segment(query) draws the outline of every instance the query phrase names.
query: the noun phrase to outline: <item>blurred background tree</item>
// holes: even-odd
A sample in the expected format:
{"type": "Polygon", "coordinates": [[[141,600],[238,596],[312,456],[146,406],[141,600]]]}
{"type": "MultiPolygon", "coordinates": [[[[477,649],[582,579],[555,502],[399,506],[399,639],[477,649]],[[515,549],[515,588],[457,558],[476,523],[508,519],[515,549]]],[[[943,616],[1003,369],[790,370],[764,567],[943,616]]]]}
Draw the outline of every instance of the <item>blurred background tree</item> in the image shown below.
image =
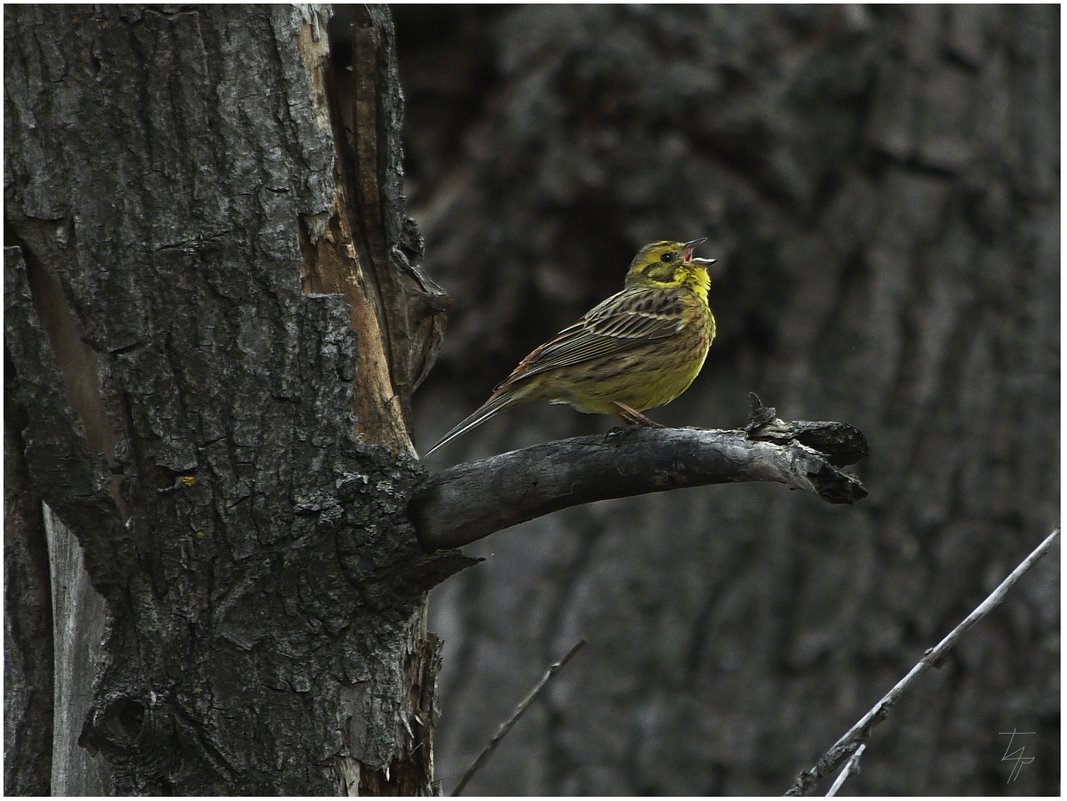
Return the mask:
{"type": "MultiPolygon", "coordinates": [[[[420,449],[477,406],[527,351],[619,287],[631,255],[646,240],[711,237],[701,253],[720,258],[711,294],[720,329],[703,374],[685,396],[654,416],[665,424],[730,428],[744,423],[751,389],[787,419],[842,420],[866,432],[873,454],[857,470],[872,494],[856,508],[836,508],[772,485],[700,488],[570,509],[496,536],[474,549],[490,560],[435,590],[433,624],[446,641],[438,767],[446,792],[545,668],[584,633],[590,641],[467,788],[471,794],[777,794],[1001,580],[1057,524],[1059,505],[1059,8],[1055,6],[775,6],[401,6],[394,8],[408,116],[407,193],[427,244],[426,267],[455,300],[439,364],[415,398],[420,449]]],[[[844,786],[856,794],[1055,794],[1059,792],[1059,547],[875,731],[860,774],[844,786]],[[1003,730],[1036,731],[1024,744],[1034,759],[1010,785],[1003,730]]],[[[613,423],[547,405],[510,412],[433,455],[431,469],[549,439],[605,430],[613,423]]]]}

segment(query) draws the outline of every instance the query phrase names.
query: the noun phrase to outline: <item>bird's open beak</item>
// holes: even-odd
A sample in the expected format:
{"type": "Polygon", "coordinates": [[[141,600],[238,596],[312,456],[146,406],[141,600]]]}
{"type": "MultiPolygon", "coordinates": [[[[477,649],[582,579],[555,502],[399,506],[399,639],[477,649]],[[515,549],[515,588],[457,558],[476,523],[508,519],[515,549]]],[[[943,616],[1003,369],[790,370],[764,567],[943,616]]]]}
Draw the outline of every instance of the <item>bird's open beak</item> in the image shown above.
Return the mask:
{"type": "Polygon", "coordinates": [[[699,245],[707,240],[707,237],[703,237],[684,243],[683,257],[684,261],[691,262],[706,265],[715,261],[714,260],[698,259],[693,259],[693,253],[695,246],[699,245]]]}
{"type": "Polygon", "coordinates": [[[695,257],[690,259],[691,263],[697,264],[706,268],[717,262],[717,259],[713,258],[705,258],[695,257]]]}

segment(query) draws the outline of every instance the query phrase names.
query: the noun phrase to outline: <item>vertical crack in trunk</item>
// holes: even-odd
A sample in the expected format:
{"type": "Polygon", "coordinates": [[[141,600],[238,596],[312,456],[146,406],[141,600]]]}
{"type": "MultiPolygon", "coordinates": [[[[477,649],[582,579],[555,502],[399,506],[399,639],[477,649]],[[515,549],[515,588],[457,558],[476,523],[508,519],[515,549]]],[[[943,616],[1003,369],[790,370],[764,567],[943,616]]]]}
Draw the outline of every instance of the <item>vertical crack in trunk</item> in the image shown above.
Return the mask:
{"type": "Polygon", "coordinates": [[[402,99],[397,86],[392,26],[387,13],[379,9],[359,7],[340,11],[331,28],[335,32],[328,53],[323,44],[304,37],[299,43],[316,89],[315,94],[329,118],[335,150],[335,187],[330,217],[303,220],[300,232],[304,263],[302,285],[305,292],[343,293],[352,308],[352,327],[360,339],[360,362],[354,382],[357,432],[366,439],[414,455],[411,439],[411,395],[434,364],[446,321],[447,296],[418,266],[424,245],[413,221],[405,217],[401,193],[402,157],[399,133],[402,117],[402,99]]]}
{"type": "Polygon", "coordinates": [[[348,147],[344,121],[351,81],[343,67],[336,64],[326,37],[300,36],[297,43],[313,83],[316,102],[322,104],[323,118],[329,120],[331,138],[335,146],[335,186],[329,219],[301,219],[299,234],[303,259],[301,285],[304,293],[343,294],[351,308],[351,323],[359,343],[359,358],[353,384],[353,407],[357,433],[367,441],[385,445],[399,452],[414,453],[403,408],[392,380],[387,342],[389,334],[380,321],[384,320],[383,305],[373,270],[369,269],[372,251],[385,252],[385,239],[380,216],[376,216],[360,229],[354,225],[363,209],[352,208],[352,175],[375,174],[377,163],[368,164],[354,158],[348,147]],[[368,232],[374,232],[373,242],[359,241],[368,237],[368,232]]]}

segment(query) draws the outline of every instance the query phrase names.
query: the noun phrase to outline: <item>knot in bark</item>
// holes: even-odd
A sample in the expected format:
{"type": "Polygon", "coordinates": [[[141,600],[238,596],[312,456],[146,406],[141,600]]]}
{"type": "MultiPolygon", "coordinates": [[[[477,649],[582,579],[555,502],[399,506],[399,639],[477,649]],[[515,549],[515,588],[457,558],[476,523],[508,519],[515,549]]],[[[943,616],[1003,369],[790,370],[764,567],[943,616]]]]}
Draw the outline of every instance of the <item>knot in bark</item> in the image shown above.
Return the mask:
{"type": "Polygon", "coordinates": [[[108,693],[101,702],[91,708],[78,741],[79,745],[102,753],[117,767],[126,767],[142,775],[149,774],[161,775],[171,770],[173,758],[171,718],[161,699],[152,691],[142,695],[119,692],[108,693]]]}

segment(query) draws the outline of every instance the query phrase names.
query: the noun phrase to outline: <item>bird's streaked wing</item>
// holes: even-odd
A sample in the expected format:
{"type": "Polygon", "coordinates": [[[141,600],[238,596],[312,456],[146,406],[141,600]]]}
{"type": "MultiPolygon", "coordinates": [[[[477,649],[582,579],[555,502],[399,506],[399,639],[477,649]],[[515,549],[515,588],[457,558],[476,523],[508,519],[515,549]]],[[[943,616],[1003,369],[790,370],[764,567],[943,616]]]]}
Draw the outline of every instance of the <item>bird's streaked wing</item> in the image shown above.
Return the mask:
{"type": "Polygon", "coordinates": [[[555,368],[574,365],[591,359],[622,354],[649,342],[678,334],[682,324],[682,302],[664,301],[663,292],[635,293],[631,290],[625,293],[625,302],[619,302],[624,293],[618,293],[597,305],[577,322],[559,332],[553,339],[536,349],[523,360],[501,386],[533,376],[555,368]]]}

